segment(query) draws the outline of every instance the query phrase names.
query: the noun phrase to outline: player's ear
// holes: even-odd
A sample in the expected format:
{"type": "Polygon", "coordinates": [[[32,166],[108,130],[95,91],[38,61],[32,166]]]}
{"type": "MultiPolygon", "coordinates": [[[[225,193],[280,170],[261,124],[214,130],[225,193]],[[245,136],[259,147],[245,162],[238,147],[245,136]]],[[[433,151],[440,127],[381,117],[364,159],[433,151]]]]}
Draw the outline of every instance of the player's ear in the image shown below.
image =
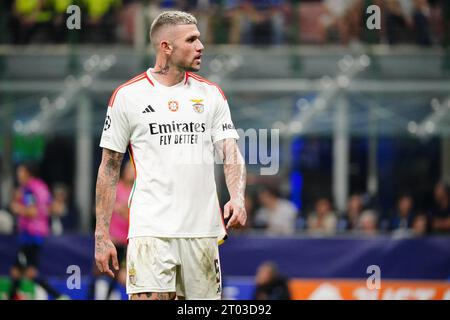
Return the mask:
{"type": "Polygon", "coordinates": [[[172,46],[168,41],[164,40],[160,42],[160,48],[163,53],[170,54],[172,52],[173,48],[172,46]]]}

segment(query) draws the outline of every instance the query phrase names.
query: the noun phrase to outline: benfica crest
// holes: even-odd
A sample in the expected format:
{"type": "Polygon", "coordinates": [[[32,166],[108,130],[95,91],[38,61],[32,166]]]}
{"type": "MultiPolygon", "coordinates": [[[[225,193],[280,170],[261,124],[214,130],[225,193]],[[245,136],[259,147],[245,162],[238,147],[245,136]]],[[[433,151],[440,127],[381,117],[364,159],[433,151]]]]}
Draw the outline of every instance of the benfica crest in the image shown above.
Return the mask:
{"type": "Polygon", "coordinates": [[[134,285],[136,284],[136,270],[133,263],[131,263],[131,265],[128,271],[128,275],[130,283],[134,285]]]}
{"type": "Polygon", "coordinates": [[[203,102],[203,99],[191,99],[190,101],[194,102],[193,107],[194,111],[196,111],[198,113],[203,113],[204,109],[204,105],[200,102],[203,102]]]}

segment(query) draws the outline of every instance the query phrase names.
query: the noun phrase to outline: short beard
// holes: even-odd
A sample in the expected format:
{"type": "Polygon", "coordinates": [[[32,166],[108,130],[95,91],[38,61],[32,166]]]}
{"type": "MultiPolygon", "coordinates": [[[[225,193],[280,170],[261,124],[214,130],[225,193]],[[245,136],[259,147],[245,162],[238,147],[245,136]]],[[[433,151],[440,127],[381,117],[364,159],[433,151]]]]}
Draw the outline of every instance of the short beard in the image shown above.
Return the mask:
{"type": "Polygon", "coordinates": [[[197,68],[194,68],[190,67],[184,70],[187,72],[197,72],[201,69],[197,68]]]}

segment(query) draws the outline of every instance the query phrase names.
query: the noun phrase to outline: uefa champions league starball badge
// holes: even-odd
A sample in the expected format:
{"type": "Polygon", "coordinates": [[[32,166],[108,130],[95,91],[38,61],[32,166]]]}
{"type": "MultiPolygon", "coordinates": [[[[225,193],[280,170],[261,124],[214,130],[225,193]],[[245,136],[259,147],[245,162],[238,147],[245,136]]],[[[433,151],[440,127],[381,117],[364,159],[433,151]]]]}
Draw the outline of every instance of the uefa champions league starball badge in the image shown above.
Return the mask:
{"type": "Polygon", "coordinates": [[[194,102],[193,107],[194,111],[198,113],[203,113],[204,109],[204,105],[200,102],[203,102],[203,99],[191,99],[190,101],[194,102]]]}
{"type": "Polygon", "coordinates": [[[111,117],[108,115],[107,114],[104,125],[104,129],[103,130],[105,131],[109,129],[111,125],[111,117]]]}
{"type": "Polygon", "coordinates": [[[168,107],[170,111],[174,112],[178,111],[179,105],[177,101],[173,100],[172,100],[168,102],[168,107]]]}

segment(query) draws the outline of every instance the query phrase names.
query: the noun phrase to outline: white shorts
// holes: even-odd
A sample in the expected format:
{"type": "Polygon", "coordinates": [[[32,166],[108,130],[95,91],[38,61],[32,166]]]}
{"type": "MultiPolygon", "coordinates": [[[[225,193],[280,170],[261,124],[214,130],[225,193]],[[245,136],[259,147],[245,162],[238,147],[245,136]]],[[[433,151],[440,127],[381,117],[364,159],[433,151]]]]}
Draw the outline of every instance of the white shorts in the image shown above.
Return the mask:
{"type": "Polygon", "coordinates": [[[222,291],[221,274],[217,238],[172,238],[138,237],[129,239],[127,251],[127,274],[126,289],[128,294],[151,292],[176,292],[177,296],[181,296],[187,299],[220,299],[222,291]]]}

